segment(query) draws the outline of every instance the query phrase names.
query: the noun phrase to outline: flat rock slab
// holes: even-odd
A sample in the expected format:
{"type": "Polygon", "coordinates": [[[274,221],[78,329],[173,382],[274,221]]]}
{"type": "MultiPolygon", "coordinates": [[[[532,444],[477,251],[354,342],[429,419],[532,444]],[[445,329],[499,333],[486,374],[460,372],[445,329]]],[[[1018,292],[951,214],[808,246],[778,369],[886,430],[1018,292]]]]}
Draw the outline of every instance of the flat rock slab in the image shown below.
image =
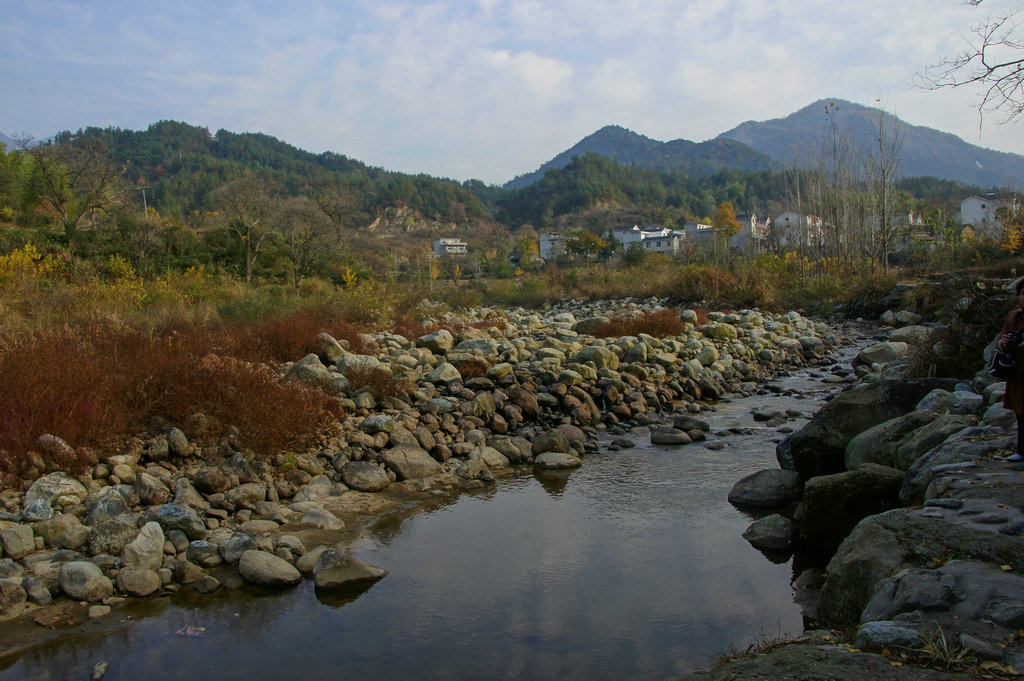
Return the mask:
{"type": "Polygon", "coordinates": [[[908,666],[894,667],[889,660],[880,655],[868,653],[854,653],[844,646],[805,643],[784,646],[764,655],[738,658],[714,669],[694,672],[679,677],[687,681],[758,681],[791,679],[805,681],[862,681],[868,679],[872,681],[949,681],[952,677],[945,672],[908,666]]]}

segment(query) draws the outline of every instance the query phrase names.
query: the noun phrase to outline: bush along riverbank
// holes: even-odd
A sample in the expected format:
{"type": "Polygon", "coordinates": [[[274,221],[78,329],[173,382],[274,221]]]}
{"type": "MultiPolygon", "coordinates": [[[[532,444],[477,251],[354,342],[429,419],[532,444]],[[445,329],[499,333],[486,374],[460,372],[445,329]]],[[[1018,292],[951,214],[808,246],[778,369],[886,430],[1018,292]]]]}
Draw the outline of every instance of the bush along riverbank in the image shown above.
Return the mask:
{"type": "Polygon", "coordinates": [[[801,645],[776,647],[755,665],[741,659],[688,679],[764,679],[767,669],[803,670],[801,678],[960,678],[959,674],[1016,677],[1024,662],[1024,465],[1004,461],[1016,446],[1015,415],[1001,406],[1005,385],[981,370],[969,381],[940,378],[909,378],[909,348],[933,345],[936,329],[917,325],[911,314],[900,324],[891,316],[891,338],[861,351],[854,362],[860,380],[821,409],[806,426],[777,445],[778,468],[758,471],[735,483],[729,499],[739,507],[781,510],[754,522],[743,536],[765,551],[786,552],[802,546],[835,551],[823,577],[817,569],[795,577],[808,620],[835,631],[853,632],[844,644],[835,643],[846,636],[810,631],[801,645]],[[922,675],[922,667],[943,670],[940,676],[922,675]]]}
{"type": "MultiPolygon", "coordinates": [[[[343,416],[325,427],[316,446],[267,458],[249,452],[237,426],[198,412],[178,423],[155,420],[152,432],[133,438],[119,451],[90,450],[96,464],[80,475],[53,469],[53,461],[83,459],[82,452],[71,452],[58,433],[42,433],[31,450],[17,453],[33,464],[24,480],[0,493],[0,618],[13,623],[61,624],[101,617],[127,598],[143,598],[187,588],[204,594],[246,583],[268,588],[287,588],[307,576],[320,590],[374,582],[386,573],[351,557],[345,549],[367,523],[382,514],[490,484],[515,469],[570,470],[583,464],[602,430],[622,435],[642,425],[654,441],[682,445],[705,437],[699,414],[708,401],[725,394],[750,394],[765,380],[789,367],[834,363],[827,354],[845,341],[839,332],[794,312],[778,316],[751,310],[702,313],[666,308],[659,300],[560,304],[541,311],[478,309],[466,312],[455,335],[444,328],[430,333],[380,334],[360,338],[358,354],[325,332],[316,337],[318,351],[276,368],[276,380],[327,396],[343,416]]],[[[211,355],[202,360],[231,372],[234,361],[211,355]]]]}

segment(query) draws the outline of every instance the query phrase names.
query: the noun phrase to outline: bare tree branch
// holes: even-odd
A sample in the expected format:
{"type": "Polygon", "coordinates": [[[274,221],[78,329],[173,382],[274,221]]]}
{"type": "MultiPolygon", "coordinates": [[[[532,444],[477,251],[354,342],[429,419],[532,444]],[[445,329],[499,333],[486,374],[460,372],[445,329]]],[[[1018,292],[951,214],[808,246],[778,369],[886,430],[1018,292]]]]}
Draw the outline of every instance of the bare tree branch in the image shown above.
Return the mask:
{"type": "MultiPolygon", "coordinates": [[[[1018,8],[1004,15],[988,18],[972,26],[970,35],[964,37],[966,46],[959,54],[946,57],[917,74],[916,81],[919,87],[928,90],[969,86],[981,86],[980,97],[977,107],[980,115],[999,113],[1002,117],[1000,123],[1014,122],[1024,116],[1024,8],[1018,8]]],[[[966,0],[966,5],[979,6],[984,0],[966,0]]]]}

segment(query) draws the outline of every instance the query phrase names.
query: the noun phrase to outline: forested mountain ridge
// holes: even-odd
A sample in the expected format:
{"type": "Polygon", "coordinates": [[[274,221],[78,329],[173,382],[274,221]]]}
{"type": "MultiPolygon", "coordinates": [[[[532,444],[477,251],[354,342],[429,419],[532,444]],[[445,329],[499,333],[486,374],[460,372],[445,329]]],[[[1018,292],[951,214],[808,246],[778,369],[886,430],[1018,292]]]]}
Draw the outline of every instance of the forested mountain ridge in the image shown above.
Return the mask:
{"type": "Polygon", "coordinates": [[[821,143],[830,136],[832,125],[863,153],[877,145],[879,117],[883,115],[885,130],[900,130],[903,138],[900,154],[899,174],[903,177],[929,176],[985,187],[1005,187],[1019,189],[1024,182],[1024,156],[985,148],[971,144],[954,135],[923,126],[911,125],[882,110],[836,99],[827,99],[815,102],[785,117],[760,122],[748,121],[719,135],[717,139],[738,141],[770,156],[782,164],[814,164],[820,156],[821,143]]]}
{"type": "Polygon", "coordinates": [[[162,213],[183,215],[202,208],[207,194],[218,186],[252,171],[277,184],[287,194],[314,194],[327,188],[344,190],[350,196],[355,214],[361,213],[363,222],[371,222],[386,208],[406,207],[414,209],[428,219],[463,223],[489,219],[489,212],[471,190],[456,182],[420,174],[415,176],[375,168],[334,152],[315,154],[298,148],[263,133],[233,133],[222,129],[212,135],[208,129],[174,121],[160,121],[141,132],[116,128],[86,128],[73,135],[67,132],[57,135],[56,141],[96,137],[105,144],[112,161],[128,164],[127,178],[138,187],[147,186],[149,205],[162,213]]]}
{"type": "Polygon", "coordinates": [[[777,170],[782,167],[767,155],[732,140],[716,139],[698,143],[683,139],[661,142],[616,125],[607,125],[543,164],[535,171],[518,176],[504,185],[505,189],[520,189],[538,181],[549,169],[566,167],[573,158],[593,153],[616,160],[624,165],[631,165],[654,170],[677,171],[692,175],[709,175],[724,169],[758,171],[777,170]]]}

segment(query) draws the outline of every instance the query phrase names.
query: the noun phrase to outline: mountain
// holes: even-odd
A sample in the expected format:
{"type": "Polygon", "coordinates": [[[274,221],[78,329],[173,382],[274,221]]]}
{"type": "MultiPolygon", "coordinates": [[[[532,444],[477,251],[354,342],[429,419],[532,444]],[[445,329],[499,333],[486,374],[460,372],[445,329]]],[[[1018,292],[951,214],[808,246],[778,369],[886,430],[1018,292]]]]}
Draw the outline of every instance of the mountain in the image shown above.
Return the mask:
{"type": "Polygon", "coordinates": [[[749,120],[715,138],[740,142],[787,165],[817,158],[824,140],[830,137],[831,116],[839,132],[847,134],[855,147],[865,151],[876,145],[880,112],[885,118],[884,129],[891,130],[894,123],[902,127],[903,137],[899,174],[904,177],[929,176],[984,187],[1006,187],[1019,190],[1024,182],[1024,156],[991,150],[970,144],[954,135],[923,126],[910,125],[878,109],[836,99],[817,101],[786,117],[759,122],[749,120]]]}
{"type": "Polygon", "coordinates": [[[4,144],[9,151],[17,147],[14,140],[2,132],[0,132],[0,144],[4,144]]]}
{"type": "Polygon", "coordinates": [[[516,189],[528,186],[540,179],[550,168],[562,168],[568,165],[574,156],[581,157],[590,152],[618,160],[622,164],[661,170],[681,171],[691,175],[709,175],[723,168],[759,171],[777,169],[781,166],[769,156],[730,139],[716,139],[698,143],[683,139],[661,142],[616,125],[610,125],[602,128],[540,166],[536,171],[518,176],[504,185],[504,189],[516,189]]]}

